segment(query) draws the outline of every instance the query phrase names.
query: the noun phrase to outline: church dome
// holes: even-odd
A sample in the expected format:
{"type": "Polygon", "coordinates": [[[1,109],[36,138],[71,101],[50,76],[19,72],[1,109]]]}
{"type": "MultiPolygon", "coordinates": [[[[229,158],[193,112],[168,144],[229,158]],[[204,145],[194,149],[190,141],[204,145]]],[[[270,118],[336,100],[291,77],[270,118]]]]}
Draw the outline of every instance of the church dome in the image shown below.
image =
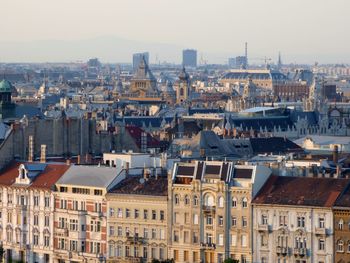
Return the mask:
{"type": "Polygon", "coordinates": [[[9,81],[5,80],[2,80],[0,83],[0,93],[11,93],[12,91],[12,85],[9,81]]]}

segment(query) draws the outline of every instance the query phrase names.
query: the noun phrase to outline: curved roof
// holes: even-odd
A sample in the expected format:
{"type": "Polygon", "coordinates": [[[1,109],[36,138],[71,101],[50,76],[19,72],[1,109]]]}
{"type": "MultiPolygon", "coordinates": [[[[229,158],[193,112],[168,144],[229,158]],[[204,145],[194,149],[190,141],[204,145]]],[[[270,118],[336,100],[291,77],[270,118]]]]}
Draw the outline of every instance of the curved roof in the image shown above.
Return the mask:
{"type": "Polygon", "coordinates": [[[12,92],[12,85],[9,81],[5,80],[2,80],[0,83],[0,93],[8,93],[12,92]]]}

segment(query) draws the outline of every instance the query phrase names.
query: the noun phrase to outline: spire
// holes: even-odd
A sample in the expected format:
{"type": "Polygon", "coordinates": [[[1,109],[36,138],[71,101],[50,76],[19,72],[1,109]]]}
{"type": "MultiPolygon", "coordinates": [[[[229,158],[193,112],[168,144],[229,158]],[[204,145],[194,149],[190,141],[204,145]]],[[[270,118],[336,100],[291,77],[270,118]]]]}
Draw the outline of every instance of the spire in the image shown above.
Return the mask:
{"type": "Polygon", "coordinates": [[[277,64],[279,70],[282,66],[281,52],[279,52],[278,57],[278,63],[277,64]]]}

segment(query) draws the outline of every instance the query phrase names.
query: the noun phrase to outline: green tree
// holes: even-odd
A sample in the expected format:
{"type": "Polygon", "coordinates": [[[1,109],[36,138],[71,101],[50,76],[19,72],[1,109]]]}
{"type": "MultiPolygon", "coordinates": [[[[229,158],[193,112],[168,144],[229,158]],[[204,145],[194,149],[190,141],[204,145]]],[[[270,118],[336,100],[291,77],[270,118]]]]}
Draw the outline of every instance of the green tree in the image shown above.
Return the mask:
{"type": "Polygon", "coordinates": [[[224,260],[224,263],[239,263],[239,260],[234,259],[230,258],[228,258],[224,260]]]}

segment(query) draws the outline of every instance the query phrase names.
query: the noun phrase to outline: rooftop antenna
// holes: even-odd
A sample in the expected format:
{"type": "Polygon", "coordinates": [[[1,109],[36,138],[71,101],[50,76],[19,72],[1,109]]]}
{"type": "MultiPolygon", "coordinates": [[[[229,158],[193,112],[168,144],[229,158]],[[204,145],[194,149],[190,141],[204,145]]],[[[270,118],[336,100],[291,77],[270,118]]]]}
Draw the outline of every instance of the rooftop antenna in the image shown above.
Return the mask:
{"type": "Polygon", "coordinates": [[[248,67],[248,44],[249,43],[245,42],[245,56],[246,62],[245,60],[246,64],[246,67],[248,67]]]}

